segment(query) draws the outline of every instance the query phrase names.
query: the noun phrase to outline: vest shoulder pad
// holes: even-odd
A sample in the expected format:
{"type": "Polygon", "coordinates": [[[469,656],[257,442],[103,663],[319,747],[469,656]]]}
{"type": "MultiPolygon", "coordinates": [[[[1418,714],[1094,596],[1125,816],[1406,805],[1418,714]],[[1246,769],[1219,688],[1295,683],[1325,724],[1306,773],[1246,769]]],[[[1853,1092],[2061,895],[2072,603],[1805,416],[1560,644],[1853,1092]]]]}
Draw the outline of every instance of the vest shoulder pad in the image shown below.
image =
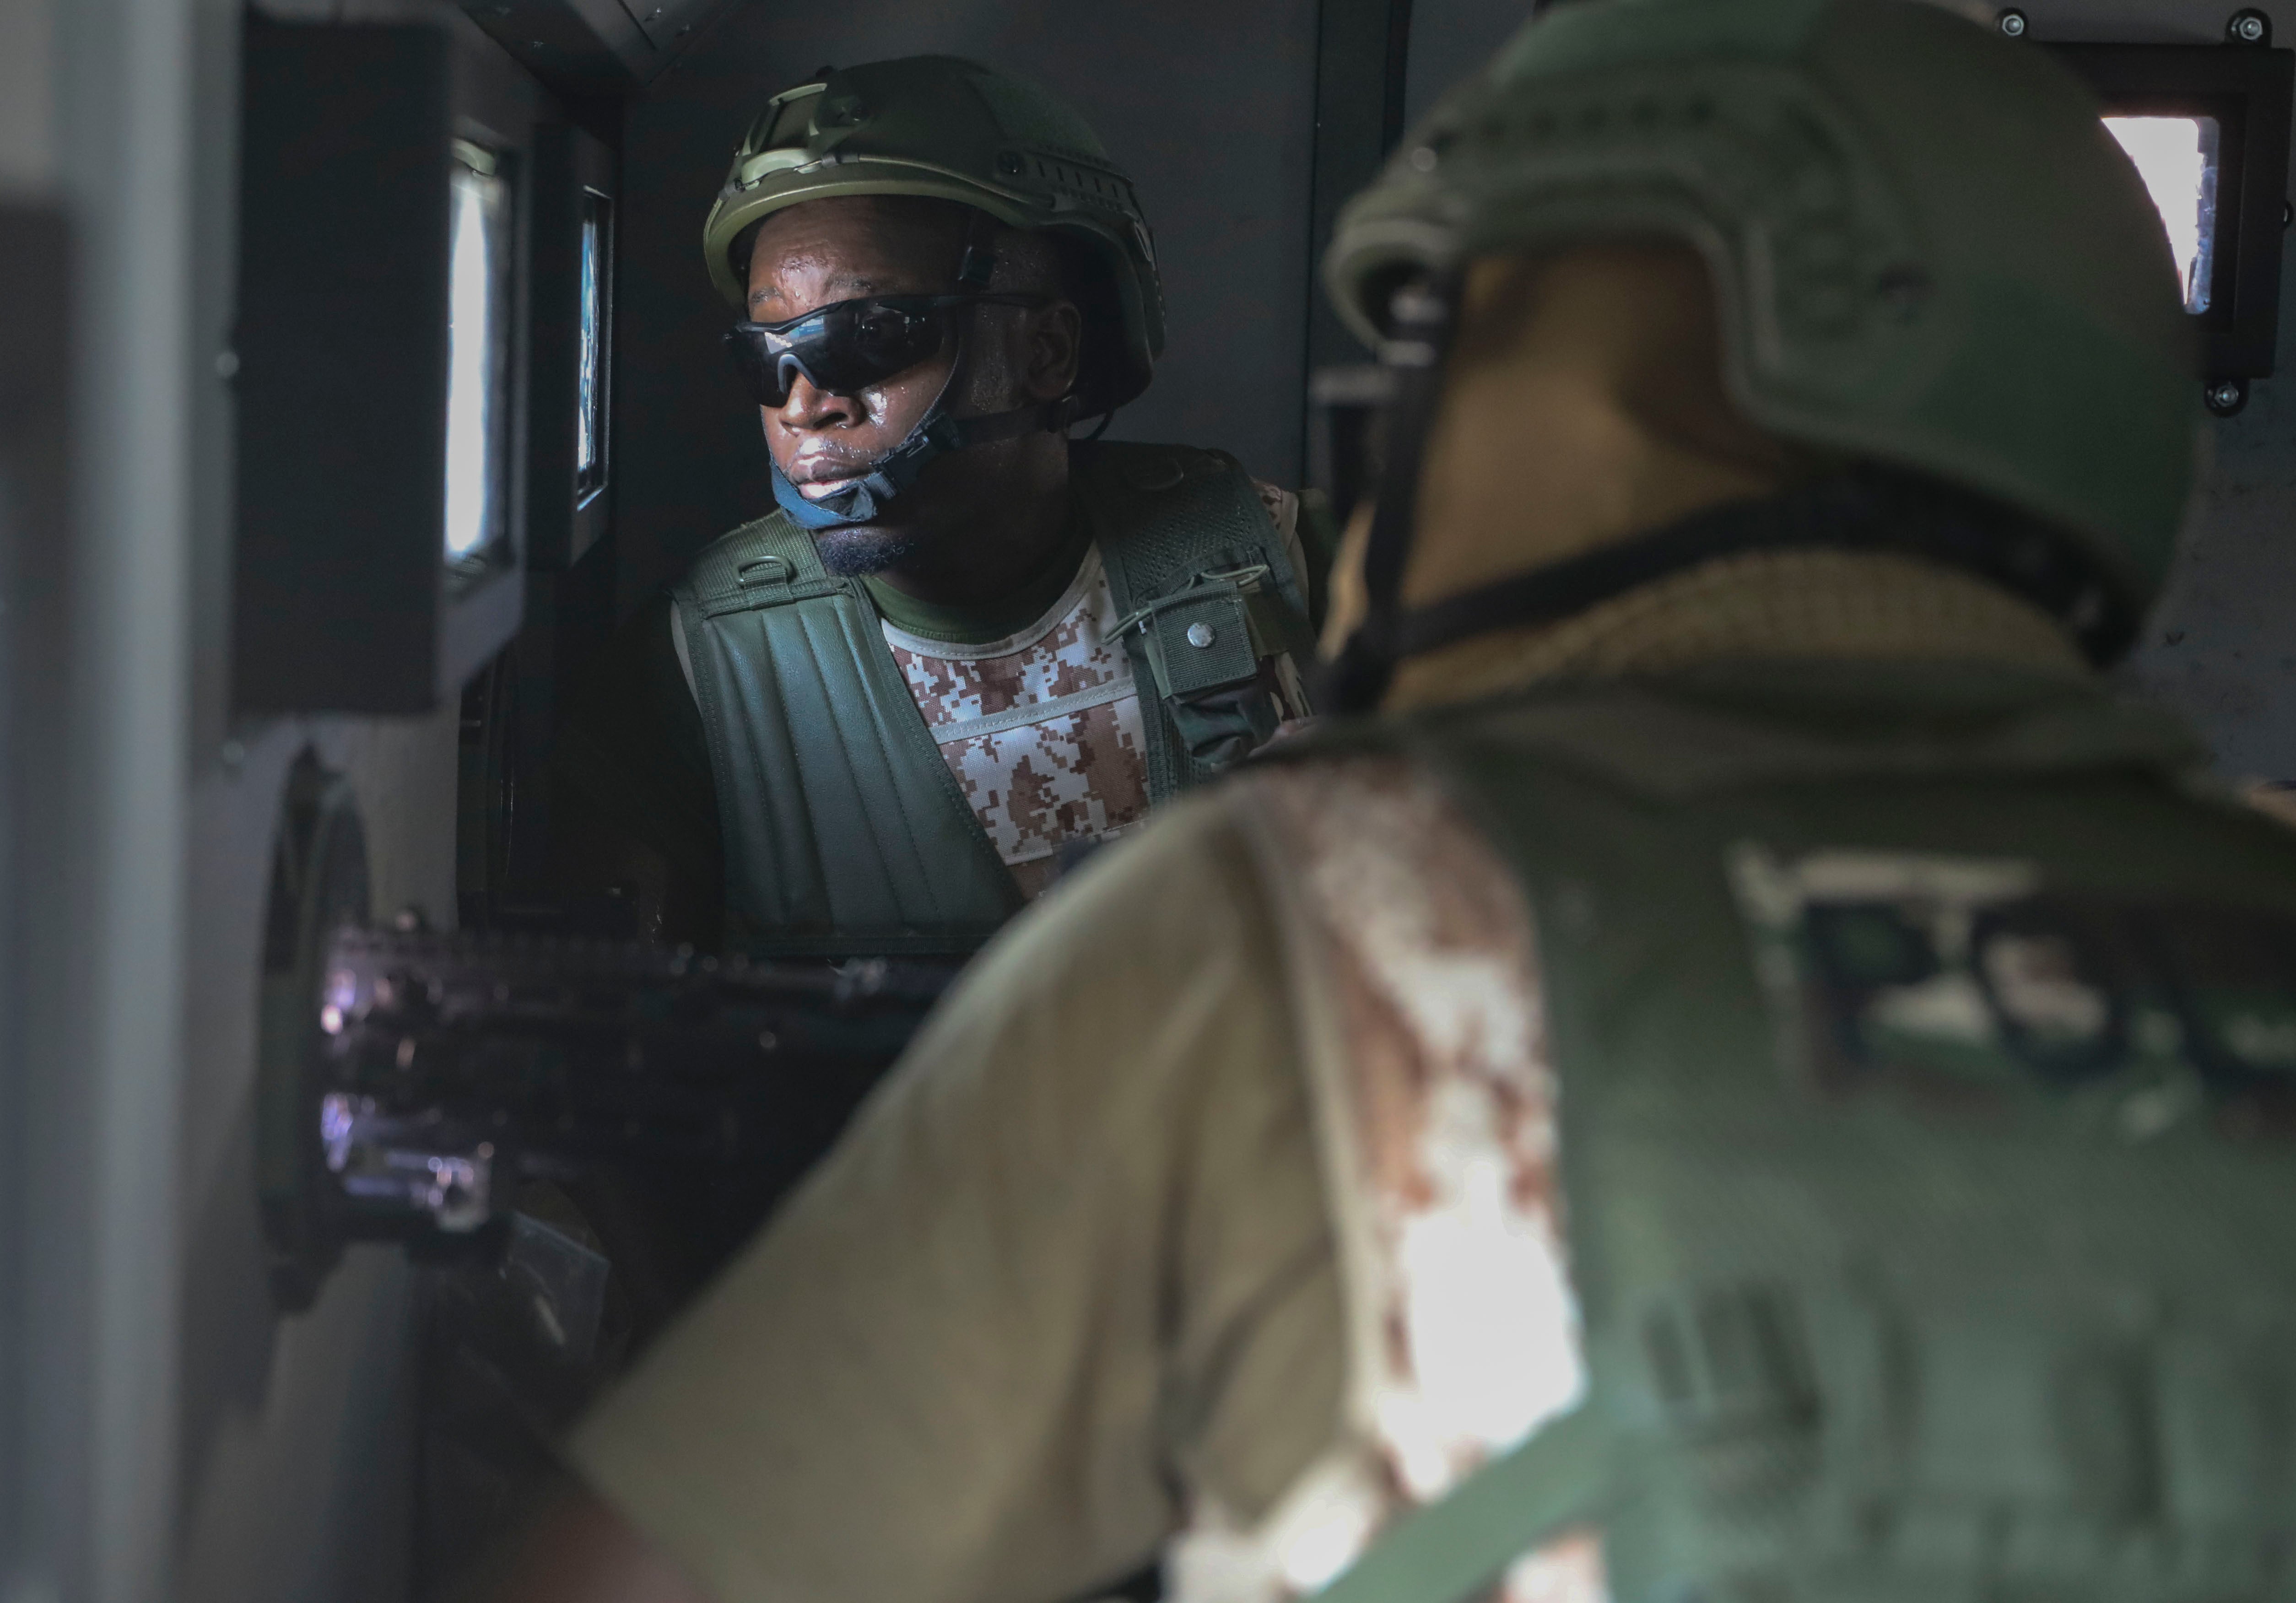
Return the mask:
{"type": "Polygon", "coordinates": [[[1071,475],[1112,567],[1119,568],[1134,595],[1121,599],[1129,606],[1186,583],[1196,573],[1256,552],[1282,551],[1282,543],[1250,477],[1236,459],[1224,453],[1185,446],[1119,442],[1079,443],[1071,449],[1071,475]]]}
{"type": "Polygon", "coordinates": [[[810,536],[778,511],[724,535],[701,551],[671,590],[678,603],[701,617],[761,609],[837,593],[847,584],[830,577],[821,564],[810,536]]]}

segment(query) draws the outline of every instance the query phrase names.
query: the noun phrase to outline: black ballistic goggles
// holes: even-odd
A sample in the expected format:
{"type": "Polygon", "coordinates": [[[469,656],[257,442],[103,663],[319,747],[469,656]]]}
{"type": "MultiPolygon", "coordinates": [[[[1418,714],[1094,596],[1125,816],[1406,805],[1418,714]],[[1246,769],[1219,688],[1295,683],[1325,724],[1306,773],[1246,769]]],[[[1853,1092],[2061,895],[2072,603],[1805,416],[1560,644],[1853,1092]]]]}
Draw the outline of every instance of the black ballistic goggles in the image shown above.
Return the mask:
{"type": "Polygon", "coordinates": [[[982,303],[1030,307],[1045,304],[1040,295],[973,293],[868,297],[833,303],[783,323],[739,323],[726,336],[726,348],[738,372],[759,404],[771,408],[784,405],[798,373],[825,393],[849,396],[913,368],[940,352],[957,309],[982,303]]]}

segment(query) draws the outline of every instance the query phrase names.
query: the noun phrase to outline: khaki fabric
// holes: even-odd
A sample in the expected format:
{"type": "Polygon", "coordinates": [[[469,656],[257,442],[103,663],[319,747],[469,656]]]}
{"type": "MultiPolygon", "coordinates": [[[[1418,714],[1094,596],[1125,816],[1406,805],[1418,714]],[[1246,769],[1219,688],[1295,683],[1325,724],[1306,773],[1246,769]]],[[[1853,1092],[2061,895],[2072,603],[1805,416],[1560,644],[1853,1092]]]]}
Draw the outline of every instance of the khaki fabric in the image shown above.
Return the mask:
{"type": "Polygon", "coordinates": [[[1339,1418],[1344,1358],[1333,1255],[1274,935],[1242,845],[1214,803],[1189,800],[1065,884],[987,953],[841,1145],[759,1239],[576,1435],[570,1454],[583,1475],[725,1603],[802,1598],[813,1603],[1054,1603],[1138,1568],[1184,1517],[1181,1487],[1202,1489],[1245,1518],[1257,1517],[1328,1443],[1339,1418]]]}
{"type": "Polygon", "coordinates": [[[1649,584],[1554,625],[1486,634],[1400,664],[1385,704],[1395,710],[1440,705],[1549,680],[1656,674],[1726,659],[1860,661],[1957,659],[1980,661],[2077,680],[2092,676],[2071,638],[2046,615],[2007,592],[1966,574],[1906,556],[1818,550],[1759,552],[1707,564],[1649,584]]]}

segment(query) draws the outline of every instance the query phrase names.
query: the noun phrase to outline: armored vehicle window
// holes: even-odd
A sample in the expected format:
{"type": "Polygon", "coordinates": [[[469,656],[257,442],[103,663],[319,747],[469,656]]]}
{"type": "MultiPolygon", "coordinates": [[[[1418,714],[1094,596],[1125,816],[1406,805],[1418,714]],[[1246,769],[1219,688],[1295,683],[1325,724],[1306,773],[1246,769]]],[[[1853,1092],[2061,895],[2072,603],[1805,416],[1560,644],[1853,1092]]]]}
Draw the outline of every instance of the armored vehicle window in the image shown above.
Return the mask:
{"type": "Polygon", "coordinates": [[[2220,126],[2216,118],[2201,116],[2107,116],[2103,123],[2133,161],[2165,224],[2187,311],[2198,315],[2210,309],[2216,238],[2220,126]]]}
{"type": "Polygon", "coordinates": [[[578,503],[585,504],[606,485],[606,462],[610,308],[611,295],[611,200],[597,191],[585,189],[581,201],[579,342],[576,463],[578,503]]]}
{"type": "Polygon", "coordinates": [[[507,532],[505,427],[508,421],[511,244],[510,187],[496,154],[463,141],[456,141],[452,193],[449,296],[449,383],[447,418],[445,555],[456,565],[483,560],[507,532]]]}

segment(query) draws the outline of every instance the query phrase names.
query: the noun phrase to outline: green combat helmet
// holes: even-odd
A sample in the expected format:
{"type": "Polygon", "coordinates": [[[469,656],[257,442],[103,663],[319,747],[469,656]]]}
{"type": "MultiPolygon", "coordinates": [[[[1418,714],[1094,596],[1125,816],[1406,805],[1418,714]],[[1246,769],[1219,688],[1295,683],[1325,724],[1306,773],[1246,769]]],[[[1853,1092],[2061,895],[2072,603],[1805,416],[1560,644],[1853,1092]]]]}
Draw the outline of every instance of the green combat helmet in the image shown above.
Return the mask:
{"type": "Polygon", "coordinates": [[[906,195],[955,200],[1017,230],[1052,232],[1078,244],[1105,272],[1105,307],[1090,307],[1077,415],[1089,416],[1121,406],[1145,389],[1165,339],[1163,313],[1152,234],[1130,180],[1113,165],[1095,133],[1074,110],[1033,85],[962,58],[921,55],[824,73],[769,100],[746,135],[704,228],[707,266],[718,290],[737,307],[744,301],[743,274],[733,253],[744,233],[767,217],[803,201],[843,196],[906,195]]]}
{"type": "Polygon", "coordinates": [[[1380,179],[1343,210],[1324,269],[1339,312],[1366,341],[1439,353],[1395,321],[1428,296],[1397,295],[1404,285],[1441,286],[1473,257],[1622,237],[1672,237],[1699,250],[1715,283],[1728,390],[1744,415],[1777,436],[1982,495],[2065,540],[2112,601],[2118,651],[2161,585],[2194,481],[2201,421],[2188,326],[2158,213],[2084,88],[2047,54],[1930,5],[1895,0],[1595,0],[1560,7],[1521,30],[1482,74],[1452,92],[1405,141],[1380,179]]]}

